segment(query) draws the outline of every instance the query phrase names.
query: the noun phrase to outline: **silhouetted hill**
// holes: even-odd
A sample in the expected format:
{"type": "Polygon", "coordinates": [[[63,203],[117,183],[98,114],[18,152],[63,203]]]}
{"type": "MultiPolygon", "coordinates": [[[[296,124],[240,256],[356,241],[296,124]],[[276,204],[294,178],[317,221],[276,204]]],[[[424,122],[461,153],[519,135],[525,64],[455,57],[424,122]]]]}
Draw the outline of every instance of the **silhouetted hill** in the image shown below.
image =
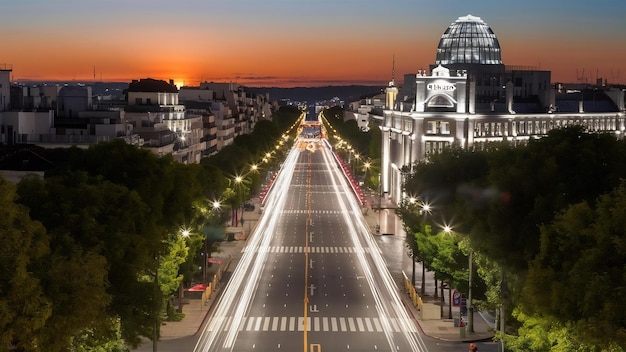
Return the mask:
{"type": "Polygon", "coordinates": [[[375,95],[383,92],[384,86],[372,86],[351,85],[347,86],[334,86],[312,87],[297,87],[289,88],[267,87],[245,87],[246,92],[259,94],[270,93],[270,100],[278,100],[287,99],[293,101],[312,103],[320,101],[325,101],[337,97],[341,100],[348,102],[356,101],[363,97],[375,95]]]}

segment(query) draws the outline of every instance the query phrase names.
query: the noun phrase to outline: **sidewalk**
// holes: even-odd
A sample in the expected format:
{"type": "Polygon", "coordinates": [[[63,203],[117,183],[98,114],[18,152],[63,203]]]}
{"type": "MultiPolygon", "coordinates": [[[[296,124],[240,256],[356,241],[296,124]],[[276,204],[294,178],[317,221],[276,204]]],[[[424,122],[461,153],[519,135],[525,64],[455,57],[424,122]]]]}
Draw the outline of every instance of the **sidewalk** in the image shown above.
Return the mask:
{"type": "MultiPolygon", "coordinates": [[[[217,286],[213,288],[213,293],[206,299],[204,305],[201,293],[185,291],[185,295],[182,300],[183,304],[182,312],[186,315],[181,321],[175,322],[164,322],[161,326],[161,340],[166,340],[175,339],[196,334],[200,329],[213,305],[221,293],[221,290],[227,281],[231,272],[235,269],[241,256],[245,243],[244,239],[239,241],[224,241],[219,244],[219,252],[212,253],[212,257],[221,259],[221,264],[213,264],[208,268],[207,277],[212,277],[218,273],[224,273],[222,274],[217,286]]],[[[243,211],[244,227],[247,236],[253,231],[260,216],[258,202],[256,202],[254,211],[243,211]]]]}
{"type": "MultiPolygon", "coordinates": [[[[444,302],[442,308],[441,297],[435,299],[432,295],[435,289],[433,272],[426,272],[425,289],[426,295],[422,297],[423,304],[421,312],[417,309],[404,289],[404,275],[412,276],[412,263],[404,251],[405,233],[402,222],[395,213],[396,205],[387,199],[380,199],[374,194],[370,194],[368,199],[373,207],[369,208],[364,208],[363,213],[373,235],[379,237],[379,245],[392,275],[402,292],[401,297],[405,305],[418,324],[423,333],[432,338],[448,341],[470,342],[475,341],[490,341],[494,336],[495,319],[489,314],[485,312],[473,312],[473,332],[469,332],[467,326],[463,329],[459,326],[459,307],[452,307],[451,318],[449,318],[449,295],[448,290],[444,289],[444,302]]],[[[421,276],[422,270],[421,263],[416,263],[416,289],[419,294],[421,290],[421,276]]],[[[467,324],[469,318],[465,315],[462,320],[467,324]]]]}
{"type": "MultiPolygon", "coordinates": [[[[400,280],[404,273],[411,276],[411,263],[409,258],[399,259],[406,256],[403,251],[404,235],[401,222],[397,217],[392,204],[384,201],[380,210],[369,208],[362,210],[373,235],[394,243],[389,246],[381,245],[381,250],[391,272],[398,285],[403,303],[424,334],[432,338],[448,341],[468,342],[473,341],[490,341],[493,337],[494,318],[483,312],[474,312],[474,333],[458,327],[458,308],[452,310],[452,319],[448,319],[448,295],[444,294],[445,304],[442,310],[440,298],[436,301],[427,294],[434,290],[433,272],[427,272],[425,288],[427,295],[423,299],[422,312],[417,309],[404,289],[404,285],[400,280]],[[376,225],[380,225],[380,231],[376,232],[376,225]]],[[[220,244],[220,252],[214,256],[221,258],[232,258],[232,260],[225,260],[219,265],[213,265],[208,273],[212,275],[220,269],[225,273],[204,305],[201,298],[188,295],[184,299],[183,312],[186,316],[179,322],[165,322],[161,327],[161,340],[175,339],[196,334],[199,330],[229,277],[229,273],[236,267],[246,241],[225,241],[220,244]]],[[[246,235],[253,231],[260,216],[258,199],[255,203],[255,210],[244,212],[246,235]]],[[[421,265],[416,270],[421,276],[421,265]]],[[[467,316],[463,319],[467,324],[467,316]]]]}

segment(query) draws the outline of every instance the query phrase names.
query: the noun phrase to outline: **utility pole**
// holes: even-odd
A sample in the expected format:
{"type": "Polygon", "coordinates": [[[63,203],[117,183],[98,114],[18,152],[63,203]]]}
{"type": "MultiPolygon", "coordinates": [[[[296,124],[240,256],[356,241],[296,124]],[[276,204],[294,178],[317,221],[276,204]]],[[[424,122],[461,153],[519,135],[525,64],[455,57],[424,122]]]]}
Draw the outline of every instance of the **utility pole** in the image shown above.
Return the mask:
{"type": "MultiPolygon", "coordinates": [[[[159,313],[157,301],[156,300],[159,299],[160,295],[156,294],[155,300],[153,303],[154,305],[154,312],[153,331],[153,335],[152,339],[153,345],[153,352],[157,352],[157,338],[159,334],[159,326],[158,317],[159,313]]],[[[160,263],[159,253],[156,256],[156,264],[154,283],[156,292],[158,292],[159,288],[158,274],[158,270],[160,263]]]]}
{"type": "Polygon", "coordinates": [[[473,252],[470,248],[469,257],[469,276],[468,303],[469,307],[468,314],[468,332],[474,332],[473,321],[473,312],[474,312],[472,300],[472,287],[473,257],[473,252]]]}

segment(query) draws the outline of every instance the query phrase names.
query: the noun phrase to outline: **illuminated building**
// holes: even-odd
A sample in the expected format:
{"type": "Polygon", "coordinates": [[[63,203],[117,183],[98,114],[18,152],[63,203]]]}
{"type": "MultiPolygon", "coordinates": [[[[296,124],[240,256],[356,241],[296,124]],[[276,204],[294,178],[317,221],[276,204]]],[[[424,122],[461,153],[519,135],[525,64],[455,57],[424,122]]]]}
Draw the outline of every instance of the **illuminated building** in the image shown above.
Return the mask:
{"type": "Polygon", "coordinates": [[[415,162],[426,159],[429,154],[441,152],[444,148],[455,146],[480,149],[483,143],[494,141],[507,141],[513,143],[525,143],[528,139],[544,137],[551,129],[572,125],[584,125],[588,131],[613,133],[620,139],[626,128],[624,109],[624,89],[602,88],[570,91],[554,89],[550,79],[550,71],[515,66],[509,67],[502,63],[500,45],[494,33],[488,25],[478,17],[469,15],[460,18],[449,26],[442,36],[437,50],[435,64],[430,66],[430,75],[422,69],[415,74],[405,74],[404,85],[398,89],[393,78],[386,90],[385,107],[379,115],[369,113],[382,130],[381,193],[393,202],[398,202],[403,198],[402,190],[403,176],[410,172],[415,162]]]}

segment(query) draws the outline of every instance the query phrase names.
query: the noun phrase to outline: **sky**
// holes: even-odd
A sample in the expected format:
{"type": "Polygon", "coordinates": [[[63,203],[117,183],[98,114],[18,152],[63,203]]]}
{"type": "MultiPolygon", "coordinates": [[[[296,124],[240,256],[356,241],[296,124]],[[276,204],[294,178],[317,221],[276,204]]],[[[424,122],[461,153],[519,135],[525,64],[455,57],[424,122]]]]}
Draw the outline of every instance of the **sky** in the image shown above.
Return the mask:
{"type": "Polygon", "coordinates": [[[284,87],[356,84],[387,85],[394,71],[397,82],[401,83],[404,74],[414,73],[434,63],[439,39],[449,25],[459,17],[470,14],[481,18],[492,28],[500,43],[504,65],[530,66],[552,71],[552,82],[595,82],[599,76],[611,83],[626,84],[626,0],[528,0],[522,1],[500,0],[135,0],[3,0],[0,12],[0,64],[12,65],[12,80],[118,81],[125,82],[140,78],[172,79],[179,85],[197,85],[202,81],[228,81],[250,86],[271,86],[284,87]]]}

